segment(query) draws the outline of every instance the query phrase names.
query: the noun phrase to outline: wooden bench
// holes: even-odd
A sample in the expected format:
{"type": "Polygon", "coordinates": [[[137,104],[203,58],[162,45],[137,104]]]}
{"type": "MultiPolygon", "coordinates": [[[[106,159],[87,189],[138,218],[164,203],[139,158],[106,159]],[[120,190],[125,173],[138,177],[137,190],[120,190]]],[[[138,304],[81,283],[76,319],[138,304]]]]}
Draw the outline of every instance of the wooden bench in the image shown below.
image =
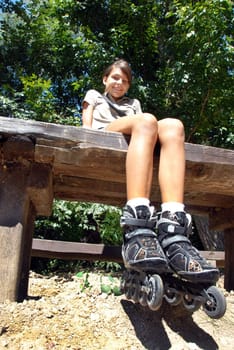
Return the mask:
{"type": "MultiPolygon", "coordinates": [[[[97,131],[75,127],[9,118],[0,117],[0,145],[1,149],[0,184],[0,274],[1,287],[0,294],[0,302],[8,299],[14,301],[20,301],[27,297],[29,270],[30,266],[33,237],[34,222],[36,217],[41,215],[50,216],[54,198],[68,200],[96,202],[122,206],[125,202],[126,197],[125,186],[125,159],[129,139],[122,134],[97,131]]],[[[193,213],[209,216],[211,229],[225,230],[225,288],[229,290],[234,289],[234,275],[232,270],[234,265],[234,151],[191,144],[185,144],[186,154],[185,202],[189,210],[193,213]]],[[[158,207],[160,202],[160,194],[156,175],[158,170],[158,149],[155,154],[152,203],[158,207]]],[[[34,241],[34,254],[37,241],[34,241]]]]}

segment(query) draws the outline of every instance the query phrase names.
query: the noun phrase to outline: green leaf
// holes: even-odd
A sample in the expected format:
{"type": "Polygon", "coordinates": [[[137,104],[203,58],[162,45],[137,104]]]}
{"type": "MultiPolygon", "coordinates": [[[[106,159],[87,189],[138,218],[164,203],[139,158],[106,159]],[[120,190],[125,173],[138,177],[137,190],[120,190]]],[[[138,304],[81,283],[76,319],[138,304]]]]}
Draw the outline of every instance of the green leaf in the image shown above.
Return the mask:
{"type": "Polygon", "coordinates": [[[101,291],[102,293],[111,294],[111,292],[112,290],[110,285],[101,284],[101,291]]]}
{"type": "Polygon", "coordinates": [[[80,278],[83,278],[84,274],[84,273],[85,272],[81,271],[77,273],[76,276],[76,277],[80,278]]]}
{"type": "Polygon", "coordinates": [[[121,291],[120,287],[118,286],[114,286],[112,289],[112,291],[115,296],[119,296],[123,294],[121,291]]]}

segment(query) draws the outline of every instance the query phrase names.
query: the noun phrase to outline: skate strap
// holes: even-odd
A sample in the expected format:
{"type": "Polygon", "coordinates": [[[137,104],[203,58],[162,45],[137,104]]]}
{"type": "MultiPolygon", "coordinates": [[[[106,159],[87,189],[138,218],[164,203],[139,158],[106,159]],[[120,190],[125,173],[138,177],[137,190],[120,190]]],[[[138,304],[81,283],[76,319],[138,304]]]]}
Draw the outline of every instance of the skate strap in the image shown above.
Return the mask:
{"type": "Polygon", "coordinates": [[[156,218],[152,218],[149,220],[144,219],[132,218],[121,217],[120,225],[123,227],[126,226],[133,226],[137,227],[148,228],[152,229],[155,228],[156,222],[156,218]]]}
{"type": "Polygon", "coordinates": [[[141,236],[145,238],[146,237],[152,237],[156,238],[156,236],[155,232],[149,229],[146,228],[142,229],[144,228],[139,228],[135,230],[127,233],[125,233],[125,238],[128,239],[129,239],[133,237],[137,237],[135,236],[139,237],[141,236]]]}
{"type": "MultiPolygon", "coordinates": [[[[174,223],[173,222],[171,223],[167,221],[160,223],[160,226],[164,232],[168,233],[170,235],[185,235],[187,228],[188,227],[182,227],[184,226],[177,225],[174,223]]],[[[187,237],[187,234],[186,235],[187,237]]]]}
{"type": "Polygon", "coordinates": [[[165,248],[174,243],[182,242],[186,242],[190,243],[190,241],[186,236],[182,235],[174,235],[163,239],[161,242],[161,246],[164,248],[165,248]]]}

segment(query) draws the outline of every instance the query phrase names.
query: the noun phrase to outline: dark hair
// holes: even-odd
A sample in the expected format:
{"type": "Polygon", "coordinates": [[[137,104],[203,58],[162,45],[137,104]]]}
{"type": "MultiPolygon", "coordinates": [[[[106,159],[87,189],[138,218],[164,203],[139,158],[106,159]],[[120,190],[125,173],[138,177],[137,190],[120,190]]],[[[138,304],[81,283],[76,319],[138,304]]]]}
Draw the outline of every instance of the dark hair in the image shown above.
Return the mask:
{"type": "Polygon", "coordinates": [[[104,70],[103,77],[108,77],[111,72],[113,68],[119,68],[121,69],[123,73],[125,73],[128,79],[129,83],[130,84],[131,84],[132,78],[132,72],[129,63],[123,59],[118,59],[111,64],[104,70]]]}

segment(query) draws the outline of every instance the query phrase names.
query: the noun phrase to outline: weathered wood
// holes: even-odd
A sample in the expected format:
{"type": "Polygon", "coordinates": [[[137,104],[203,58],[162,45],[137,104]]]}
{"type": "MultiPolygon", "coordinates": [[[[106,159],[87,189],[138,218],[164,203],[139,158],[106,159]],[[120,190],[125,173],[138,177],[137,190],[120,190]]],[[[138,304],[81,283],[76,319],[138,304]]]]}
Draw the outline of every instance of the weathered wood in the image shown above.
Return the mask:
{"type": "Polygon", "coordinates": [[[41,213],[48,216],[51,212],[53,196],[52,189],[52,178],[50,172],[48,172],[48,165],[41,165],[33,164],[23,159],[22,163],[8,161],[4,165],[0,165],[0,237],[1,241],[0,250],[0,281],[3,281],[0,291],[0,302],[8,299],[12,301],[22,301],[27,295],[29,270],[30,266],[32,238],[35,218],[37,213],[41,213]],[[49,178],[51,183],[47,184],[49,178]]]}
{"type": "Polygon", "coordinates": [[[224,237],[223,232],[213,231],[212,232],[209,228],[209,221],[208,217],[207,217],[195,215],[193,217],[193,221],[194,225],[196,228],[201,241],[203,246],[205,250],[212,250],[210,251],[219,250],[224,250],[224,237]]]}
{"type": "Polygon", "coordinates": [[[54,197],[53,186],[53,176],[51,166],[45,164],[33,163],[30,169],[30,173],[27,184],[27,190],[32,201],[36,209],[37,215],[42,215],[47,216],[51,215],[53,201],[54,197]]]}
{"type": "Polygon", "coordinates": [[[24,226],[23,238],[21,244],[21,267],[18,290],[16,300],[19,301],[23,301],[27,296],[28,290],[29,276],[29,272],[31,264],[31,253],[32,241],[34,229],[34,224],[36,216],[36,211],[34,206],[32,202],[30,200],[27,210],[25,214],[26,215],[25,219],[24,226]]]}
{"type": "MultiPolygon", "coordinates": [[[[223,229],[234,227],[234,205],[233,203],[233,206],[225,209],[218,208],[211,209],[210,214],[210,228],[212,229],[221,230],[225,230],[223,229]]],[[[234,199],[232,199],[233,201],[234,202],[234,199]]]]}
{"type": "MultiPolygon", "coordinates": [[[[51,240],[37,239],[33,239],[32,250],[32,257],[51,258],[55,258],[67,260],[81,260],[96,261],[94,260],[103,261],[110,261],[115,262],[122,263],[121,248],[120,246],[109,246],[102,244],[96,244],[84,243],[61,241],[51,240]]],[[[207,259],[207,260],[215,262],[219,267],[224,267],[225,260],[223,251],[200,251],[201,255],[207,259]]]]}
{"type": "Polygon", "coordinates": [[[100,133],[91,129],[87,129],[71,126],[40,122],[12,118],[0,117],[0,134],[2,138],[11,136],[12,135],[24,135],[36,140],[47,140],[57,147],[67,147],[69,144],[71,149],[72,147],[83,148],[93,146],[102,147],[106,148],[107,146],[111,149],[126,151],[128,147],[128,138],[119,133],[101,131],[100,133]]]}
{"type": "MultiPolygon", "coordinates": [[[[52,148],[36,145],[36,156],[38,161],[48,161],[53,162],[55,191],[56,198],[65,199],[74,199],[88,201],[100,201],[111,204],[122,205],[126,199],[125,186],[125,153],[113,151],[113,150],[90,147],[85,149],[77,148],[68,149],[52,148]],[[95,187],[95,193],[88,191],[95,187]],[[112,190],[115,183],[116,191],[112,190]],[[90,183],[94,183],[90,187],[90,183]],[[123,184],[122,186],[117,184],[123,184]]],[[[211,166],[206,166],[187,162],[187,174],[185,184],[185,201],[187,205],[195,207],[201,207],[201,211],[207,212],[210,207],[214,208],[218,207],[229,208],[233,205],[233,198],[231,194],[233,193],[233,182],[229,180],[222,184],[222,194],[219,193],[220,181],[220,175],[221,169],[223,174],[224,170],[216,167],[211,171],[211,166]]],[[[158,163],[156,159],[154,167],[154,177],[152,191],[152,202],[156,203],[160,203],[160,197],[159,188],[157,180],[158,163]]],[[[227,174],[231,174],[234,167],[227,166],[226,169],[227,174]]]]}
{"type": "Polygon", "coordinates": [[[33,239],[32,250],[32,256],[36,257],[49,258],[55,258],[67,260],[83,260],[94,261],[96,260],[101,261],[105,261],[122,262],[121,251],[121,247],[117,246],[107,246],[103,244],[86,243],[72,242],[51,240],[37,239],[33,239]]]}
{"type": "Polygon", "coordinates": [[[20,267],[21,259],[21,251],[20,247],[22,238],[22,233],[23,229],[22,225],[19,223],[14,226],[10,227],[6,227],[0,226],[0,243],[1,241],[0,250],[0,277],[1,285],[0,302],[7,300],[14,301],[18,299],[18,293],[19,283],[21,271],[20,267]]]}
{"type": "MultiPolygon", "coordinates": [[[[108,183],[117,183],[125,184],[125,159],[129,138],[117,133],[113,133],[75,127],[6,118],[0,118],[4,121],[0,127],[0,134],[5,139],[16,134],[29,137],[35,144],[34,162],[49,164],[53,171],[53,178],[58,198],[84,200],[93,201],[93,193],[86,194],[84,198],[80,197],[79,188],[70,185],[70,181],[74,178],[73,182],[85,179],[94,179],[105,187],[99,185],[95,192],[95,199],[106,197],[106,201],[113,199],[114,204],[122,204],[125,199],[125,191],[122,191],[122,198],[116,190],[116,198],[111,191],[108,199],[109,192],[108,183]]],[[[234,151],[197,145],[185,144],[186,158],[185,202],[190,207],[201,207],[201,212],[207,213],[208,208],[232,208],[234,192],[234,151]]],[[[155,174],[153,183],[152,200],[155,204],[160,202],[160,198],[157,179],[158,161],[158,156],[156,151],[154,170],[155,174]]]]}
{"type": "Polygon", "coordinates": [[[224,231],[225,249],[225,275],[224,286],[227,291],[234,290],[234,228],[229,228],[231,229],[227,229],[224,231]]]}
{"type": "Polygon", "coordinates": [[[8,299],[12,301],[16,300],[19,301],[26,297],[28,281],[28,276],[30,256],[30,251],[29,246],[32,241],[32,236],[33,232],[31,223],[35,220],[35,210],[33,205],[27,192],[27,180],[31,169],[27,166],[19,166],[17,167],[9,168],[0,167],[0,236],[1,240],[0,251],[0,281],[4,281],[1,286],[0,293],[0,302],[8,299]]]}
{"type": "Polygon", "coordinates": [[[17,135],[13,136],[10,136],[3,144],[2,150],[3,152],[3,156],[5,161],[9,161],[11,162],[19,159],[22,160],[22,159],[33,160],[34,158],[34,144],[32,140],[29,137],[21,135],[17,135]]]}
{"type": "MultiPolygon", "coordinates": [[[[76,176],[70,176],[64,175],[58,176],[54,175],[54,192],[56,198],[67,200],[73,200],[103,203],[122,206],[126,200],[126,184],[115,181],[101,180],[97,178],[89,179],[89,175],[83,177],[79,177],[80,173],[78,170],[73,169],[73,174],[79,174],[76,176]]],[[[223,196],[209,193],[195,192],[193,187],[193,191],[185,192],[185,202],[190,211],[196,213],[204,214],[208,215],[211,208],[219,208],[220,205],[224,208],[229,208],[233,203],[233,198],[229,196],[223,196]]],[[[151,201],[157,208],[160,203],[160,194],[159,187],[154,184],[152,191],[151,201]]]]}
{"type": "MultiPolygon", "coordinates": [[[[126,153],[119,150],[114,150],[107,148],[105,149],[91,146],[83,148],[74,147],[70,148],[47,147],[47,146],[36,145],[36,160],[42,162],[53,162],[54,170],[55,174],[71,175],[74,170],[79,177],[88,177],[94,179],[107,180],[110,182],[118,182],[125,183],[125,159],[126,153]],[[105,172],[102,171],[105,167],[105,172]]],[[[229,196],[234,194],[233,186],[234,180],[229,178],[233,171],[234,164],[219,164],[211,157],[208,157],[207,164],[200,159],[193,160],[193,148],[190,154],[190,145],[187,145],[185,190],[188,193],[195,188],[197,192],[219,195],[219,194],[229,196]],[[221,177],[223,181],[221,185],[220,181],[221,177]],[[208,163],[210,158],[212,163],[208,163]]],[[[158,165],[157,156],[155,155],[154,173],[157,174],[158,170],[158,165]]],[[[158,186],[157,179],[155,175],[153,186],[158,186]]]]}

